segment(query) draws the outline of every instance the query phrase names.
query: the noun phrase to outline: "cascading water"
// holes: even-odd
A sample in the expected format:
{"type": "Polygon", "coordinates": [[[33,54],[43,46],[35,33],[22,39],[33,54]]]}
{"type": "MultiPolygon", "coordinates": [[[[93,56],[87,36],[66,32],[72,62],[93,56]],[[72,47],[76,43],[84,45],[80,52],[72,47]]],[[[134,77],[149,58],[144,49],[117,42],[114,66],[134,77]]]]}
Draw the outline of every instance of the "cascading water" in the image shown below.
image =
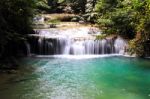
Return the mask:
{"type": "Polygon", "coordinates": [[[123,54],[126,46],[127,44],[125,40],[124,40],[120,37],[115,38],[111,37],[112,38],[106,38],[101,40],[97,40],[96,37],[96,36],[101,34],[98,29],[94,28],[86,27],[84,27],[80,28],[67,29],[61,30],[57,29],[41,30],[36,30],[36,34],[29,35],[35,38],[34,41],[33,40],[30,40],[31,48],[31,53],[41,55],[92,55],[97,54],[95,55],[102,54],[123,54]],[[33,43],[31,42],[34,42],[34,46],[33,43]],[[36,52],[35,50],[36,48],[36,52]]]}
{"type": "Polygon", "coordinates": [[[31,51],[30,53],[31,49],[29,48],[31,48],[29,43],[27,42],[25,42],[26,47],[27,51],[26,52],[27,56],[30,56],[31,55],[31,51]]]}

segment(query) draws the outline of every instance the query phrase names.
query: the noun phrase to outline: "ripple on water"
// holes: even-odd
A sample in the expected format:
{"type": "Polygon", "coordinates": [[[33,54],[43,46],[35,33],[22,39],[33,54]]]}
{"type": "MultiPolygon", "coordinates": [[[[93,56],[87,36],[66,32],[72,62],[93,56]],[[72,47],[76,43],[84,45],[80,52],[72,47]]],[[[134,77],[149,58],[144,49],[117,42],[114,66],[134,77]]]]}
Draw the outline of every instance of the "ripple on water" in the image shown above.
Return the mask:
{"type": "MultiPolygon", "coordinates": [[[[113,99],[128,99],[149,99],[150,89],[149,91],[150,81],[150,70],[147,68],[142,69],[142,66],[149,65],[150,61],[146,59],[129,58],[118,56],[113,56],[109,57],[99,57],[87,59],[81,60],[83,59],[69,58],[61,58],[57,57],[53,58],[45,57],[47,58],[40,57],[29,59],[25,59],[26,63],[27,64],[25,68],[30,69],[34,69],[26,73],[19,78],[15,77],[10,79],[28,79],[23,81],[14,83],[2,84],[1,83],[0,90],[3,86],[3,88],[0,92],[0,97],[3,99],[113,99]]],[[[26,71],[21,71],[24,72],[26,71]]]]}

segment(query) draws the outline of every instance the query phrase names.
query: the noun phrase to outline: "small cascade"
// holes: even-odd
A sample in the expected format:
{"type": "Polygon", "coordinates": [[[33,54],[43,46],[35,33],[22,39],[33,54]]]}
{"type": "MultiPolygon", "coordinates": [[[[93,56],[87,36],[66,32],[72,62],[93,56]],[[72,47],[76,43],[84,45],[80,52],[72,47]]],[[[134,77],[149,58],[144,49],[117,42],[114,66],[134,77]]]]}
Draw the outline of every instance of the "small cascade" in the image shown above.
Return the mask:
{"type": "Polygon", "coordinates": [[[114,43],[115,49],[116,54],[117,53],[124,54],[125,51],[127,46],[127,42],[121,38],[117,38],[114,43]]]}
{"type": "Polygon", "coordinates": [[[41,55],[88,55],[111,54],[124,54],[125,48],[127,44],[125,40],[124,41],[121,37],[113,38],[106,38],[101,40],[97,40],[96,37],[96,35],[100,35],[101,32],[97,31],[96,29],[91,31],[90,28],[80,28],[76,29],[58,30],[38,30],[37,33],[29,36],[35,37],[34,41],[30,39],[31,43],[31,53],[41,55]],[[32,47],[32,42],[34,42],[34,44],[32,47]],[[36,52],[35,50],[36,48],[36,52]]]}
{"type": "Polygon", "coordinates": [[[27,42],[25,42],[26,47],[27,51],[26,49],[27,56],[31,56],[31,52],[29,51],[31,51],[30,44],[27,42]]]}

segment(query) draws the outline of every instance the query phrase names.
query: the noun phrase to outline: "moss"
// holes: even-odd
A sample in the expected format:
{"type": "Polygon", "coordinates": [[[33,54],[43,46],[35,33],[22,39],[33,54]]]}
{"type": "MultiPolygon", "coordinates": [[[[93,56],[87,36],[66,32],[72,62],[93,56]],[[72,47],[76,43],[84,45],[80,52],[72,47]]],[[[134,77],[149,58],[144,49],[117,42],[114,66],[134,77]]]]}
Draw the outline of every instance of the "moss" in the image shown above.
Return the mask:
{"type": "Polygon", "coordinates": [[[54,24],[59,24],[60,22],[60,20],[54,19],[53,20],[49,20],[45,23],[54,24]]]}
{"type": "Polygon", "coordinates": [[[101,40],[106,38],[108,36],[105,34],[101,34],[96,36],[96,40],[101,40]]]}
{"type": "Polygon", "coordinates": [[[143,57],[145,52],[144,51],[144,45],[142,41],[140,40],[134,39],[129,41],[129,46],[128,51],[130,55],[136,54],[136,56],[141,57],[143,57]]]}

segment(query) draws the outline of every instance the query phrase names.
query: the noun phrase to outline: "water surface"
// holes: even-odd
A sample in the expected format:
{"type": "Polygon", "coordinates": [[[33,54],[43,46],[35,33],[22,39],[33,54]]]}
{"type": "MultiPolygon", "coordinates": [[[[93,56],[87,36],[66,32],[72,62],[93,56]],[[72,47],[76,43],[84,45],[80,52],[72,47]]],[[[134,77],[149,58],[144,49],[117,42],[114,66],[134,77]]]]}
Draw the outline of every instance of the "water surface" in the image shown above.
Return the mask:
{"type": "Polygon", "coordinates": [[[55,58],[49,57],[41,58],[43,57],[33,58],[25,58],[22,60],[23,68],[16,74],[9,74],[11,77],[4,82],[0,84],[0,98],[3,99],[150,99],[150,60],[146,59],[128,58],[117,56],[115,57],[104,57],[88,59],[83,59],[55,58]]]}

